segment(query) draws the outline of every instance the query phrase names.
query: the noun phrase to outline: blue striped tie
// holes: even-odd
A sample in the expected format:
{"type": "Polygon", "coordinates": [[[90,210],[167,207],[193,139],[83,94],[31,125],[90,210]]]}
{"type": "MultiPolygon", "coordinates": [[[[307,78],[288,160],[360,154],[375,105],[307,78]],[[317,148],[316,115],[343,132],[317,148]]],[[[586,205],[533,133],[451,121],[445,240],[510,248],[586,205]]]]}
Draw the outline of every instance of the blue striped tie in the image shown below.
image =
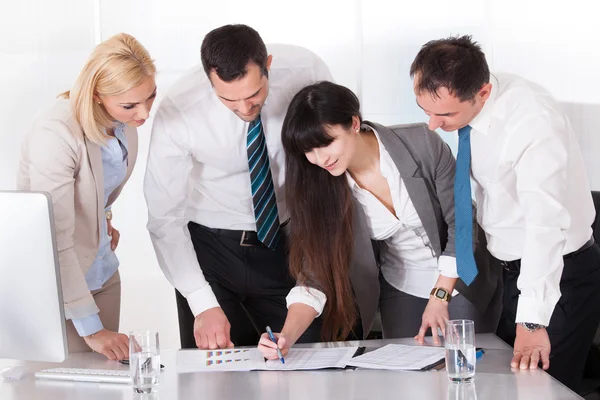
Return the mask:
{"type": "Polygon", "coordinates": [[[470,285],[474,280],[478,273],[477,266],[475,262],[473,250],[473,212],[471,195],[470,174],[471,151],[470,146],[470,138],[471,126],[468,125],[458,130],[459,144],[456,166],[456,171],[454,185],[455,215],[455,238],[457,269],[458,275],[466,285],[470,285]]]}
{"type": "Polygon", "coordinates": [[[253,121],[249,124],[247,139],[247,150],[251,182],[251,186],[258,239],[270,249],[275,249],[278,243],[280,236],[280,223],[278,215],[277,205],[270,165],[263,126],[262,126],[260,114],[257,119],[253,121]]]}

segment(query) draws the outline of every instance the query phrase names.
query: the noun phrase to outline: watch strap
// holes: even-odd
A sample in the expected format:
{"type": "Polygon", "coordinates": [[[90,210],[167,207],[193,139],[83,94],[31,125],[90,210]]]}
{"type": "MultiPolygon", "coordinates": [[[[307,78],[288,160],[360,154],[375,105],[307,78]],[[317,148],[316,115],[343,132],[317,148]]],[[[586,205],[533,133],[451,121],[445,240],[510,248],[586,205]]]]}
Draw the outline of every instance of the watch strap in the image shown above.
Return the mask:
{"type": "Polygon", "coordinates": [[[534,332],[540,329],[546,328],[546,326],[544,325],[534,323],[524,322],[519,322],[518,324],[520,325],[530,332],[534,332]]]}

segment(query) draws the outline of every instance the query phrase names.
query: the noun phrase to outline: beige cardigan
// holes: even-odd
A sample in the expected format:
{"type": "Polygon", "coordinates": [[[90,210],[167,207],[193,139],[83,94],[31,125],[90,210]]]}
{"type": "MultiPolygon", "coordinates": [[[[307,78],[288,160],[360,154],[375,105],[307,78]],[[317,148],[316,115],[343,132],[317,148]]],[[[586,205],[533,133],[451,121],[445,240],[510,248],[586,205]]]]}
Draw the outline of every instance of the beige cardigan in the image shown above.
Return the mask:
{"type": "MultiPolygon", "coordinates": [[[[37,118],[23,141],[17,179],[18,190],[42,191],[51,194],[54,212],[55,226],[66,319],[77,319],[98,313],[98,309],[85,281],[85,276],[97,254],[102,220],[105,216],[104,209],[104,183],[101,153],[101,147],[85,138],[81,127],[74,117],[69,100],[59,98],[49,111],[37,118]]],[[[132,172],[136,160],[138,148],[137,129],[126,127],[125,132],[128,148],[128,169],[123,183],[113,191],[108,200],[108,206],[115,201],[132,172]]]]}

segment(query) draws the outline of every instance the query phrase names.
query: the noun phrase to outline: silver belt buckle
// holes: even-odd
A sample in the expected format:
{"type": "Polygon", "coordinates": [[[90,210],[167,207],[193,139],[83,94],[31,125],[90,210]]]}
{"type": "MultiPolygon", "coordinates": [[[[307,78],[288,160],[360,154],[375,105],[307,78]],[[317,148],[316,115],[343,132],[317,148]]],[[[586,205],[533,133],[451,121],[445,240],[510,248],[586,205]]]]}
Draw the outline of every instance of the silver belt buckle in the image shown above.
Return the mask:
{"type": "Polygon", "coordinates": [[[242,233],[240,241],[240,246],[245,247],[251,247],[254,245],[246,243],[245,244],[246,236],[246,232],[248,231],[242,231],[242,233]]]}

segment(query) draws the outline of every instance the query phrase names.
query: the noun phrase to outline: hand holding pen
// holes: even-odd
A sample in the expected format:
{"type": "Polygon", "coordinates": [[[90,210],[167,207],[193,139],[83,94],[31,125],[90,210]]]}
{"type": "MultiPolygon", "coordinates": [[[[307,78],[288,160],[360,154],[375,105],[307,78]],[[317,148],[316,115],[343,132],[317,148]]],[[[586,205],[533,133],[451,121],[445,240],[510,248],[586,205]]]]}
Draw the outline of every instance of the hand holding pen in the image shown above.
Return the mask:
{"type": "MultiPolygon", "coordinates": [[[[277,340],[274,335],[270,327],[268,326],[266,326],[266,330],[270,340],[277,345],[277,340]]],[[[278,345],[276,350],[278,358],[279,358],[283,365],[284,363],[285,365],[285,361],[282,354],[280,349],[278,345]]]]}
{"type": "Polygon", "coordinates": [[[273,360],[278,358],[282,363],[285,363],[282,350],[283,348],[285,353],[285,347],[286,342],[285,338],[280,336],[280,334],[274,334],[271,329],[267,325],[266,332],[261,337],[258,348],[266,359],[270,359],[273,360]]]}

